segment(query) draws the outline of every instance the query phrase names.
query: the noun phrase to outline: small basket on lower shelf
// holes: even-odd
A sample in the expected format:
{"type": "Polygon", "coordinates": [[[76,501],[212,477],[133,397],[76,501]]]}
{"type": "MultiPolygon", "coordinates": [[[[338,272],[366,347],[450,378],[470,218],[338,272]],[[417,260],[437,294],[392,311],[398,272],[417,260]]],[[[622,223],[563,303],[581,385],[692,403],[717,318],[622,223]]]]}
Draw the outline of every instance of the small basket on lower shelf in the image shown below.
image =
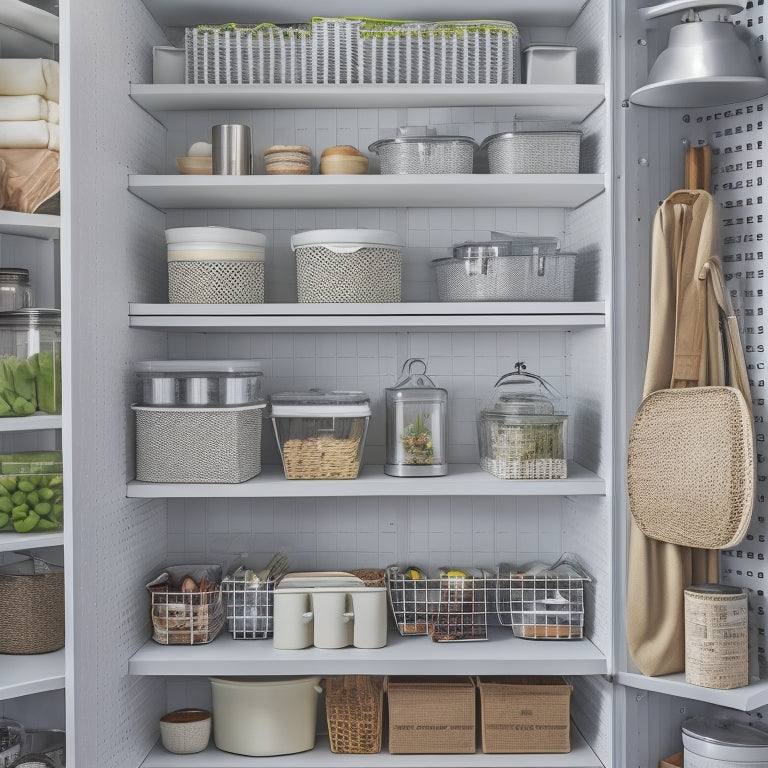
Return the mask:
{"type": "Polygon", "coordinates": [[[539,563],[515,569],[504,563],[499,565],[496,586],[496,607],[499,620],[503,626],[511,627],[516,637],[532,639],[551,639],[555,640],[578,639],[583,638],[584,610],[584,584],[590,581],[589,577],[575,561],[572,555],[563,555],[555,564],[550,566],[539,563]]]}
{"type": "Polygon", "coordinates": [[[330,677],[325,680],[326,700],[326,712],[330,746],[332,753],[351,754],[373,754],[381,752],[384,677],[379,676],[352,675],[340,677],[330,677]]]}

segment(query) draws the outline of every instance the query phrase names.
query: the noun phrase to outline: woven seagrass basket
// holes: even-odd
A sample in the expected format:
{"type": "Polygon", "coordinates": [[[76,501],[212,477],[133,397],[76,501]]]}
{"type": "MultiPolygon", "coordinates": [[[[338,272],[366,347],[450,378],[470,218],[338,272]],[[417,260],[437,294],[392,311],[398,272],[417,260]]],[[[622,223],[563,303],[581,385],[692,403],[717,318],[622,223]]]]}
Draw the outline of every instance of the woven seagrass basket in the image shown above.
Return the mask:
{"type": "Polygon", "coordinates": [[[326,692],[326,712],[330,745],[332,753],[353,754],[373,754],[381,751],[384,678],[379,676],[352,675],[348,676],[327,678],[325,682],[326,692]]]}
{"type": "Polygon", "coordinates": [[[31,559],[5,568],[0,575],[0,589],[4,617],[0,624],[0,653],[23,655],[46,653],[63,648],[65,641],[64,603],[64,569],[35,573],[31,559]]]}

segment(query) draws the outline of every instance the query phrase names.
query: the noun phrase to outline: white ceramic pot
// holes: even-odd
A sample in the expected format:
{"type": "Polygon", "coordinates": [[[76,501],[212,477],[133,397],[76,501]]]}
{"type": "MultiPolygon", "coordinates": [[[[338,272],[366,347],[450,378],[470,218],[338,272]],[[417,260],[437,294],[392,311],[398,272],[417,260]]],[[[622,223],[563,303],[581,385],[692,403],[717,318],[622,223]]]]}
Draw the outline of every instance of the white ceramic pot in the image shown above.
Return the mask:
{"type": "Polygon", "coordinates": [[[245,677],[241,678],[211,678],[215,745],[219,750],[250,756],[263,756],[291,754],[313,749],[315,744],[317,699],[321,690],[319,677],[294,677],[288,678],[245,677]]]}

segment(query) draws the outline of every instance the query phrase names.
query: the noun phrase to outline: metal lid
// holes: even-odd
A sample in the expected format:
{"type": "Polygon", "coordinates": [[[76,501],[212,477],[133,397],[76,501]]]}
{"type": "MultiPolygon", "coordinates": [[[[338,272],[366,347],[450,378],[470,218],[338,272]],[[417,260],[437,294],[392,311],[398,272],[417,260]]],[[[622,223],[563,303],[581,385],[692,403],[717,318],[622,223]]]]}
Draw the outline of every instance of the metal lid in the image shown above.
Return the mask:
{"type": "Polygon", "coordinates": [[[721,759],[738,759],[735,753],[739,750],[741,759],[751,762],[768,759],[768,733],[745,723],[701,717],[695,717],[684,721],[682,728],[686,748],[692,747],[698,754],[721,759]],[[695,742],[695,746],[686,742],[686,736],[695,742]]]}
{"type": "Polygon", "coordinates": [[[271,415],[277,417],[305,417],[309,418],[326,416],[347,417],[362,417],[370,415],[370,397],[362,391],[326,391],[318,389],[314,389],[304,392],[289,392],[275,393],[269,397],[271,408],[271,415]]]}
{"type": "Polygon", "coordinates": [[[0,327],[5,327],[19,329],[50,328],[60,329],[61,325],[61,310],[57,309],[41,308],[34,308],[30,309],[22,309],[0,312],[0,327]]]}
{"type": "Polygon", "coordinates": [[[437,386],[427,374],[427,366],[423,359],[417,358],[408,358],[402,366],[400,377],[393,387],[386,388],[385,391],[390,394],[395,394],[402,390],[406,390],[400,394],[407,396],[413,394],[417,398],[421,398],[438,395],[440,400],[447,394],[446,390],[437,386]]]}
{"type": "Polygon", "coordinates": [[[0,283],[19,284],[29,283],[29,272],[27,269],[19,268],[9,268],[0,268],[0,283]]]}
{"type": "Polygon", "coordinates": [[[261,361],[253,360],[150,360],[134,362],[136,374],[141,377],[149,376],[153,377],[170,376],[177,378],[188,376],[193,377],[200,377],[208,375],[236,375],[262,376],[261,361]]]}

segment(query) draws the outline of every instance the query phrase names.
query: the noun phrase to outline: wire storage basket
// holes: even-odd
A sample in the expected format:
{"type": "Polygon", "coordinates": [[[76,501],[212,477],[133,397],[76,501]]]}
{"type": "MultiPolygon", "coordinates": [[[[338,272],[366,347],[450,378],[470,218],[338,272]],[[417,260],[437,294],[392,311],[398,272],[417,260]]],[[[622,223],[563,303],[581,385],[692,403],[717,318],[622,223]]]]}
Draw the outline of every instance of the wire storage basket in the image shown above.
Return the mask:
{"type": "Polygon", "coordinates": [[[391,565],[387,568],[389,601],[400,635],[428,635],[437,642],[487,639],[488,611],[487,593],[490,581],[486,572],[476,569],[461,571],[445,568],[440,569],[440,575],[435,578],[428,578],[425,572],[418,568],[391,565]]]}
{"type": "Polygon", "coordinates": [[[492,135],[485,139],[481,146],[481,150],[487,151],[489,172],[493,174],[546,174],[550,173],[571,174],[579,172],[581,132],[577,131],[533,130],[521,125],[517,130],[492,135]]]}
{"type": "Polygon", "coordinates": [[[221,587],[226,604],[226,615],[228,630],[234,638],[250,640],[272,638],[274,623],[274,588],[277,580],[248,580],[243,576],[228,576],[223,579],[221,587]]]}
{"type": "Polygon", "coordinates": [[[496,585],[496,608],[499,621],[502,626],[511,627],[515,636],[523,638],[563,640],[583,638],[584,612],[584,584],[591,580],[572,555],[564,554],[554,565],[534,563],[515,569],[504,563],[498,566],[496,585]]]}
{"type": "Polygon", "coordinates": [[[330,677],[325,680],[327,724],[331,751],[335,753],[348,754],[373,754],[381,752],[384,678],[380,676],[350,675],[352,676],[330,677]]]}
{"type": "Polygon", "coordinates": [[[183,566],[170,566],[147,586],[151,597],[151,613],[154,641],[165,645],[180,644],[192,645],[209,643],[218,635],[224,625],[224,613],[220,583],[221,579],[221,567],[217,565],[183,566]]]}

